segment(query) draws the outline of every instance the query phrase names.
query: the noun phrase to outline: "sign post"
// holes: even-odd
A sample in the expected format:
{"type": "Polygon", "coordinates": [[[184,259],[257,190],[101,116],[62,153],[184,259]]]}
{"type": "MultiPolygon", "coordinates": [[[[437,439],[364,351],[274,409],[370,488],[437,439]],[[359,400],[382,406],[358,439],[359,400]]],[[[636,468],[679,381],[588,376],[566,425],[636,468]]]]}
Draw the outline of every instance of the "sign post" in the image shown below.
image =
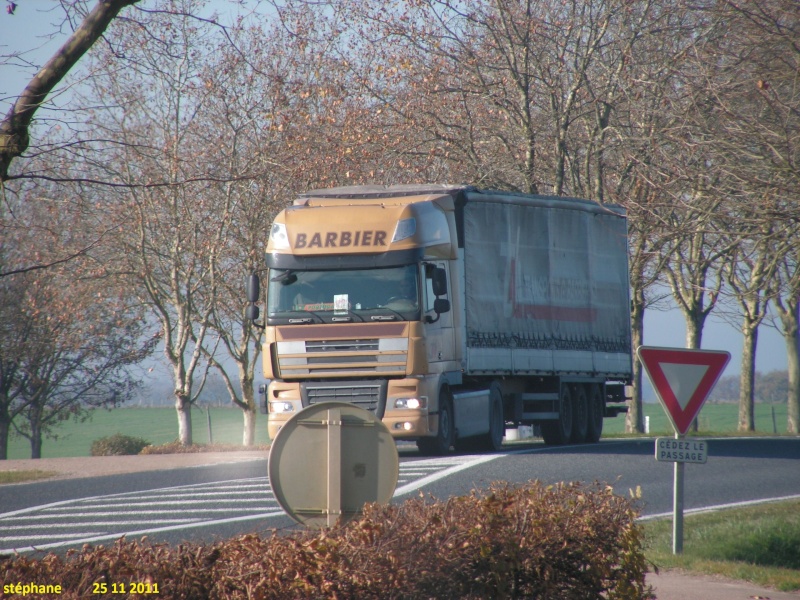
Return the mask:
{"type": "Polygon", "coordinates": [[[686,462],[705,463],[707,459],[707,442],[700,440],[685,440],[684,436],[722,373],[730,358],[730,354],[725,351],[717,351],[640,346],[637,354],[675,430],[675,439],[657,438],[656,443],[656,460],[674,462],[673,525],[673,554],[680,554],[683,550],[684,473],[686,462]]]}

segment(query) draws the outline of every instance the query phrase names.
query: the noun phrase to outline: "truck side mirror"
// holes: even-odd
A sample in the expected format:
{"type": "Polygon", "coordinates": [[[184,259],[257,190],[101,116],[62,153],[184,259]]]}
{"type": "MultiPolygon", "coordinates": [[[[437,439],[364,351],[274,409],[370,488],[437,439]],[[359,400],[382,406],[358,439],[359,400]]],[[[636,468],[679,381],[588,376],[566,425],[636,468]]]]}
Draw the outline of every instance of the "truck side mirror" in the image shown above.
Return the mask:
{"type": "Polygon", "coordinates": [[[257,302],[260,298],[260,280],[257,274],[251,273],[248,277],[246,281],[246,292],[247,302],[253,303],[257,302]]]}
{"type": "Polygon", "coordinates": [[[446,271],[440,267],[433,269],[431,285],[432,283],[432,290],[435,296],[442,296],[447,294],[447,278],[446,271]]]}
{"type": "Polygon", "coordinates": [[[247,320],[257,327],[263,329],[265,326],[256,322],[260,315],[259,307],[255,304],[260,300],[260,279],[255,273],[251,273],[246,280],[246,295],[248,304],[246,308],[245,316],[247,320]]]}
{"type": "Polygon", "coordinates": [[[438,314],[448,313],[451,309],[450,300],[441,298],[436,298],[434,302],[434,311],[438,314]]]}
{"type": "Polygon", "coordinates": [[[246,312],[245,314],[248,321],[254,322],[258,319],[260,315],[260,311],[258,306],[253,303],[249,303],[246,308],[246,312]]]}

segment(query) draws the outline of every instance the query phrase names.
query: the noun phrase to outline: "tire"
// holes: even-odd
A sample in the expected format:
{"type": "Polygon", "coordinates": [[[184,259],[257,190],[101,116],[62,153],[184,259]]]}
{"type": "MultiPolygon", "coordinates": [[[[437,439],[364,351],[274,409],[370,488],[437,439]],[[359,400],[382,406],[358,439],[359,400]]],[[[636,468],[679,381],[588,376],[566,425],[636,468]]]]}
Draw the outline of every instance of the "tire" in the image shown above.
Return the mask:
{"type": "Polygon", "coordinates": [[[601,385],[591,385],[589,393],[589,402],[588,400],[589,413],[587,435],[586,441],[589,443],[596,443],[600,440],[602,433],[604,420],[605,406],[601,385]]]}
{"type": "Polygon", "coordinates": [[[584,443],[587,438],[589,416],[589,412],[587,392],[585,386],[581,384],[576,384],[572,398],[573,404],[573,415],[571,441],[574,443],[584,443]]]}
{"type": "Polygon", "coordinates": [[[434,437],[421,438],[417,440],[417,446],[421,453],[425,455],[438,456],[444,455],[449,453],[454,441],[454,418],[452,396],[448,388],[444,387],[440,390],[439,399],[439,414],[437,435],[434,437]]]}
{"type": "Polygon", "coordinates": [[[551,445],[563,445],[570,441],[572,435],[573,411],[573,405],[570,390],[568,385],[562,383],[560,397],[559,416],[558,420],[542,422],[542,436],[546,444],[551,445]]]}

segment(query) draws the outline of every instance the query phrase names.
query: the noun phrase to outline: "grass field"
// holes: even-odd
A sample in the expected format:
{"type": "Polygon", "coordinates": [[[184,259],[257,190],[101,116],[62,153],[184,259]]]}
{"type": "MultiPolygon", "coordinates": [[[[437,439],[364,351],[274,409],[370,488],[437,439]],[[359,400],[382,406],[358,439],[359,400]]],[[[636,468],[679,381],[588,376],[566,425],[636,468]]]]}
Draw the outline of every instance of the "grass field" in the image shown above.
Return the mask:
{"type": "MultiPolygon", "coordinates": [[[[56,439],[44,439],[42,449],[43,458],[90,456],[90,447],[94,440],[119,433],[144,439],[155,445],[176,441],[178,435],[177,416],[174,408],[118,408],[113,410],[98,409],[93,411],[89,420],[78,423],[69,420],[59,425],[56,439]]],[[[215,444],[241,444],[243,428],[242,410],[236,408],[210,408],[212,439],[215,444]]],[[[195,443],[204,444],[209,442],[207,414],[204,410],[192,409],[193,439],[195,443]]],[[[30,458],[29,440],[14,436],[9,445],[9,459],[30,458]]],[[[267,444],[266,415],[258,414],[256,428],[256,444],[267,444]]]]}
{"type": "MultiPolygon", "coordinates": [[[[738,404],[706,404],[702,409],[698,417],[699,434],[727,434],[736,433],[738,428],[738,404]]],[[[764,434],[786,433],[787,425],[787,404],[776,404],[756,403],[755,408],[755,418],[756,432],[764,434]]],[[[664,410],[660,404],[644,404],[644,415],[650,417],[650,434],[655,435],[674,435],[674,431],[664,410]]],[[[606,418],[604,424],[604,435],[615,435],[624,433],[624,414],[614,418],[606,418]]]]}
{"type": "Polygon", "coordinates": [[[720,575],[734,579],[745,580],[784,591],[800,591],[800,501],[788,501],[743,508],[731,509],[707,514],[687,515],[684,524],[684,552],[678,555],[672,554],[672,519],[644,522],[647,558],[659,568],[681,568],[689,571],[720,575]]]}
{"type": "MultiPolygon", "coordinates": [[[[177,417],[174,408],[120,408],[112,410],[100,409],[93,411],[89,420],[84,422],[65,421],[56,430],[57,438],[43,440],[42,458],[89,456],[91,444],[94,440],[119,433],[142,438],[157,446],[177,439],[177,417]]],[[[702,410],[698,419],[700,435],[723,435],[736,433],[738,420],[738,404],[708,404],[702,410]]],[[[212,438],[214,443],[241,444],[243,421],[239,408],[210,408],[212,438]]],[[[785,404],[756,404],[756,431],[765,434],[782,433],[786,431],[787,409],[785,404]]],[[[673,431],[661,404],[644,404],[644,414],[650,417],[650,435],[673,436],[673,431]]],[[[209,443],[208,420],[206,410],[192,409],[194,443],[209,443]]],[[[30,458],[30,446],[26,439],[13,436],[9,446],[9,459],[30,458]]],[[[624,435],[624,414],[614,418],[605,419],[604,436],[624,435]]],[[[266,415],[258,414],[256,426],[256,444],[265,444],[269,441],[266,429],[266,415]]]]}

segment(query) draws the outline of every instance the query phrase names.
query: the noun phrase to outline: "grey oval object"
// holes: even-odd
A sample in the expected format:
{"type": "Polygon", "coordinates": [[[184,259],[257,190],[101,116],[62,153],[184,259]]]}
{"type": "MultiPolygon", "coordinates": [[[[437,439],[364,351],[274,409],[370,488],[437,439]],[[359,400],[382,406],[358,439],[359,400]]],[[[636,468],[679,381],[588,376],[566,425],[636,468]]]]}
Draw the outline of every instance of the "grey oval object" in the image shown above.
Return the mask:
{"type": "Polygon", "coordinates": [[[396,445],[388,429],[373,413],[346,402],[324,402],[304,408],[287,421],[273,440],[269,454],[268,473],[272,490],[278,502],[285,512],[296,521],[312,528],[331,526],[340,521],[345,522],[359,515],[365,503],[374,502],[386,504],[391,500],[397,484],[399,472],[399,460],[396,445]]]}

